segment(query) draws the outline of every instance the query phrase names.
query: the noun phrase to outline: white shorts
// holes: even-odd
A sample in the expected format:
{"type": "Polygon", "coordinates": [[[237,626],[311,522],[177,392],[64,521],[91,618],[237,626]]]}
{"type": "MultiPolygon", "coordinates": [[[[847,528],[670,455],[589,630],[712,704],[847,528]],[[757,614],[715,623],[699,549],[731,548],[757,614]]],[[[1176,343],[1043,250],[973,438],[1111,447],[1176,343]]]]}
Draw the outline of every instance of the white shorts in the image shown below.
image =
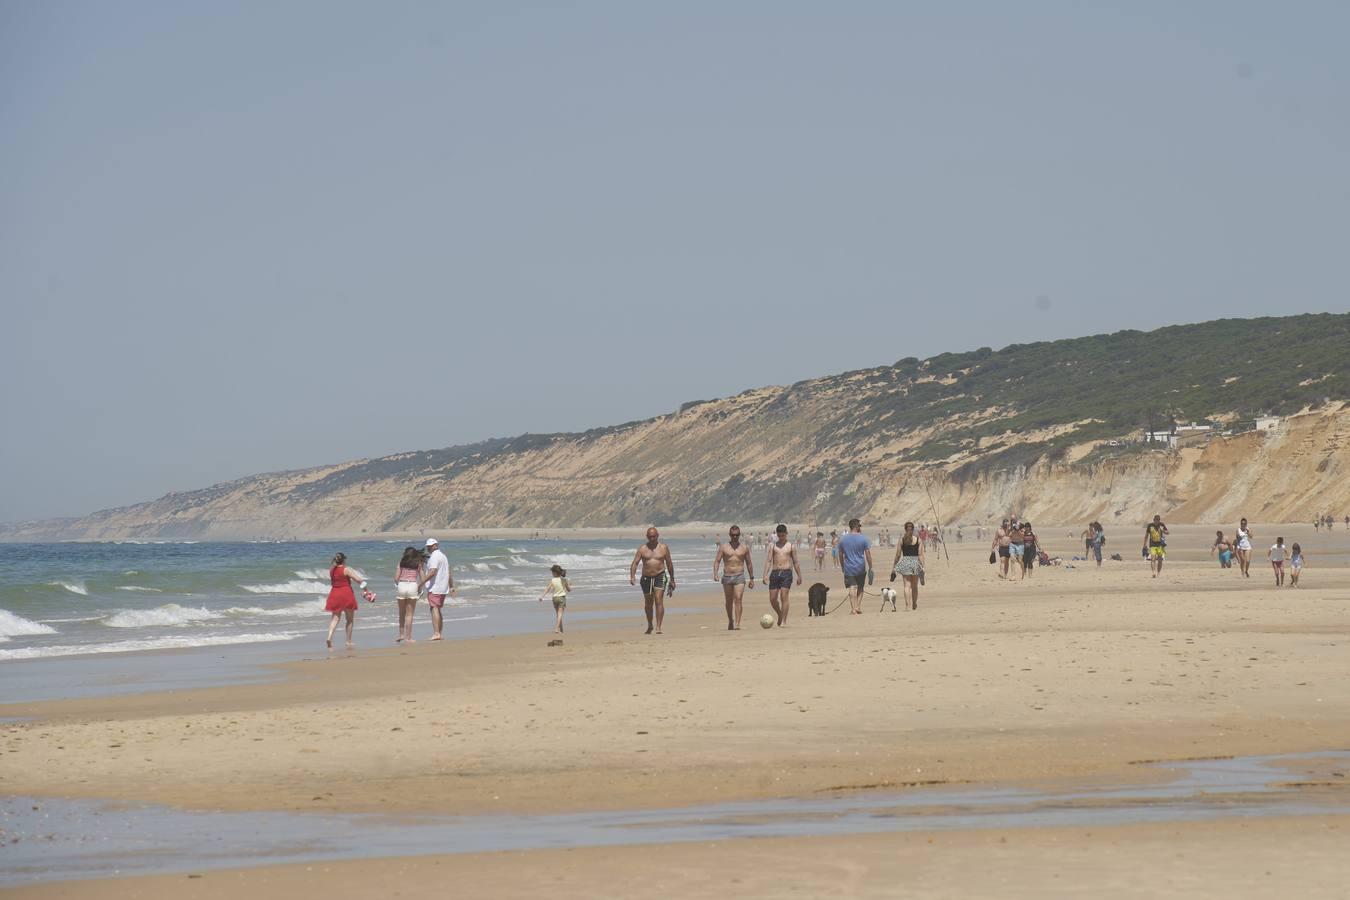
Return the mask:
{"type": "Polygon", "coordinates": [[[419,598],[419,592],[416,582],[398,582],[397,585],[396,595],[397,599],[411,599],[415,600],[419,598]]]}

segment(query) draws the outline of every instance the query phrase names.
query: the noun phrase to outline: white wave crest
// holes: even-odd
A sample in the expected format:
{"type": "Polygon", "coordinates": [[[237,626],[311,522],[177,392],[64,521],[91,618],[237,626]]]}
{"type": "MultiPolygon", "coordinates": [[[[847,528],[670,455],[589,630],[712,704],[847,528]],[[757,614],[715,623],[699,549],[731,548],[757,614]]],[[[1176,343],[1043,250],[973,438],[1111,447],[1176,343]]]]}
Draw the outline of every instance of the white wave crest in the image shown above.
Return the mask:
{"type": "Polygon", "coordinates": [[[327,572],[322,571],[315,569],[304,569],[295,571],[295,575],[299,578],[304,579],[312,579],[322,581],[329,577],[327,572]]]}
{"type": "Polygon", "coordinates": [[[6,610],[0,608],[0,641],[17,636],[26,636],[56,633],[55,629],[47,625],[29,620],[6,610]]]}
{"type": "Polygon", "coordinates": [[[88,591],[86,587],[82,582],[74,581],[57,581],[47,583],[51,586],[61,587],[68,591],[84,596],[88,596],[88,591]]]}
{"type": "Polygon", "coordinates": [[[486,619],[488,614],[479,614],[477,615],[458,617],[447,617],[443,620],[446,622],[459,622],[486,619]]]}
{"type": "Polygon", "coordinates": [[[104,624],[118,628],[130,628],[164,626],[175,626],[221,618],[220,614],[204,609],[192,609],[173,604],[169,604],[149,610],[121,610],[104,619],[104,624]]]}
{"type": "Polygon", "coordinates": [[[552,562],[562,566],[567,569],[575,568],[582,569],[609,568],[617,565],[617,560],[613,556],[578,554],[560,554],[551,558],[552,562]]]}
{"type": "Polygon", "coordinates": [[[514,554],[510,559],[511,564],[515,566],[524,566],[526,567],[534,565],[531,561],[523,557],[514,554]]]}
{"type": "Polygon", "coordinates": [[[9,650],[0,650],[0,659],[24,659],[91,654],[115,653],[162,649],[173,649],[235,644],[289,641],[299,637],[299,633],[251,633],[239,635],[203,635],[120,641],[101,644],[67,645],[9,650]]]}
{"type": "Polygon", "coordinates": [[[472,563],[471,567],[474,571],[483,572],[491,571],[492,567],[489,563],[472,563]]]}
{"type": "Polygon", "coordinates": [[[305,579],[298,579],[276,584],[240,585],[244,590],[257,594],[327,594],[330,589],[331,585],[320,581],[305,579]]]}
{"type": "Polygon", "coordinates": [[[316,600],[309,600],[284,607],[274,608],[252,607],[232,607],[225,610],[225,614],[230,616],[247,617],[257,616],[264,617],[291,617],[308,616],[323,612],[324,608],[322,603],[316,600]]]}
{"type": "Polygon", "coordinates": [[[516,579],[505,577],[490,577],[488,578],[469,578],[461,579],[458,584],[465,587],[523,587],[524,583],[516,579]]]}
{"type": "Polygon", "coordinates": [[[130,585],[126,586],[120,586],[116,588],[118,590],[136,592],[149,592],[160,593],[164,592],[160,589],[130,585]]]}

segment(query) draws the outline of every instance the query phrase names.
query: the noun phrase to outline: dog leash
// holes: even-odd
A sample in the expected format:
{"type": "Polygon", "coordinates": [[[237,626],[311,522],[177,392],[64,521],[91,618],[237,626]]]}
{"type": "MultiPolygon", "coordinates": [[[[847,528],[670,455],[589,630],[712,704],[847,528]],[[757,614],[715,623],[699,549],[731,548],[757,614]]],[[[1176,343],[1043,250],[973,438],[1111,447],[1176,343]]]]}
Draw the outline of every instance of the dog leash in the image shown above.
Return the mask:
{"type": "MultiPolygon", "coordinates": [[[[825,612],[826,615],[831,614],[847,602],[849,598],[846,595],[836,606],[825,612]]],[[[880,597],[882,594],[865,591],[863,591],[860,596],[867,596],[880,597]]]]}
{"type": "Polygon", "coordinates": [[[842,606],[846,603],[848,603],[848,596],[844,596],[846,597],[834,605],[834,610],[826,610],[824,615],[828,615],[842,606]]]}

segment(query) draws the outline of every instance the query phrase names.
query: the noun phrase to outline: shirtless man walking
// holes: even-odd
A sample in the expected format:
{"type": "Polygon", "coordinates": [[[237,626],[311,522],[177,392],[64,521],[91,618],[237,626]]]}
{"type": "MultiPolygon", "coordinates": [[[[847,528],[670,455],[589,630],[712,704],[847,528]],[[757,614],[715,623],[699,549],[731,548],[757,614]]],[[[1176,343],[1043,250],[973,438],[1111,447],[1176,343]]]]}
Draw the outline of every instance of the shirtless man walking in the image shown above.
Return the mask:
{"type": "Polygon", "coordinates": [[[1000,568],[998,578],[1007,580],[1011,561],[1011,530],[1009,520],[1004,519],[996,531],[990,549],[996,549],[1000,568]]]}
{"type": "Polygon", "coordinates": [[[659,541],[659,532],[654,526],[646,530],[646,543],[638,547],[630,567],[630,584],[637,584],[637,572],[639,563],[642,567],[641,588],[644,598],[644,608],[647,621],[646,634],[653,634],[653,625],[657,634],[661,634],[664,616],[664,598],[667,592],[673,593],[676,586],[673,561],[668,546],[659,541]]]}
{"type": "Polygon", "coordinates": [[[787,527],[781,523],[776,529],[776,541],[770,544],[767,552],[765,581],[769,588],[771,606],[778,618],[778,624],[781,628],[787,624],[789,608],[789,594],[795,571],[796,583],[799,587],[803,583],[795,545],[787,541],[787,527]]]}
{"type": "Polygon", "coordinates": [[[713,565],[712,576],[714,581],[719,581],[719,567],[722,571],[720,579],[724,591],[729,630],[740,630],[743,607],[743,596],[747,583],[752,590],[754,586],[753,567],[750,547],[740,542],[741,531],[739,526],[733,525],[729,530],[729,542],[719,544],[713,565]]]}

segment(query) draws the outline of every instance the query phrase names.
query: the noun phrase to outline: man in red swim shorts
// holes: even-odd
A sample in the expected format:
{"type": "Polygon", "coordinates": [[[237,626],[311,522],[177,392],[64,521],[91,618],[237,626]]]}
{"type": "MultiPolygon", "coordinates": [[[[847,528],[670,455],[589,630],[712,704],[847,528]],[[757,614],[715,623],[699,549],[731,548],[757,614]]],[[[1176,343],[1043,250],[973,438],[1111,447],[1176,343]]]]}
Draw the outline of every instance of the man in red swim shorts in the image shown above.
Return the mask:
{"type": "Polygon", "coordinates": [[[430,554],[426,566],[426,573],[420,586],[426,586],[428,590],[428,600],[431,612],[434,633],[431,641],[442,641],[442,630],[443,622],[442,611],[447,595],[455,596],[456,592],[447,557],[439,548],[438,542],[434,537],[426,540],[426,549],[430,554]]]}

